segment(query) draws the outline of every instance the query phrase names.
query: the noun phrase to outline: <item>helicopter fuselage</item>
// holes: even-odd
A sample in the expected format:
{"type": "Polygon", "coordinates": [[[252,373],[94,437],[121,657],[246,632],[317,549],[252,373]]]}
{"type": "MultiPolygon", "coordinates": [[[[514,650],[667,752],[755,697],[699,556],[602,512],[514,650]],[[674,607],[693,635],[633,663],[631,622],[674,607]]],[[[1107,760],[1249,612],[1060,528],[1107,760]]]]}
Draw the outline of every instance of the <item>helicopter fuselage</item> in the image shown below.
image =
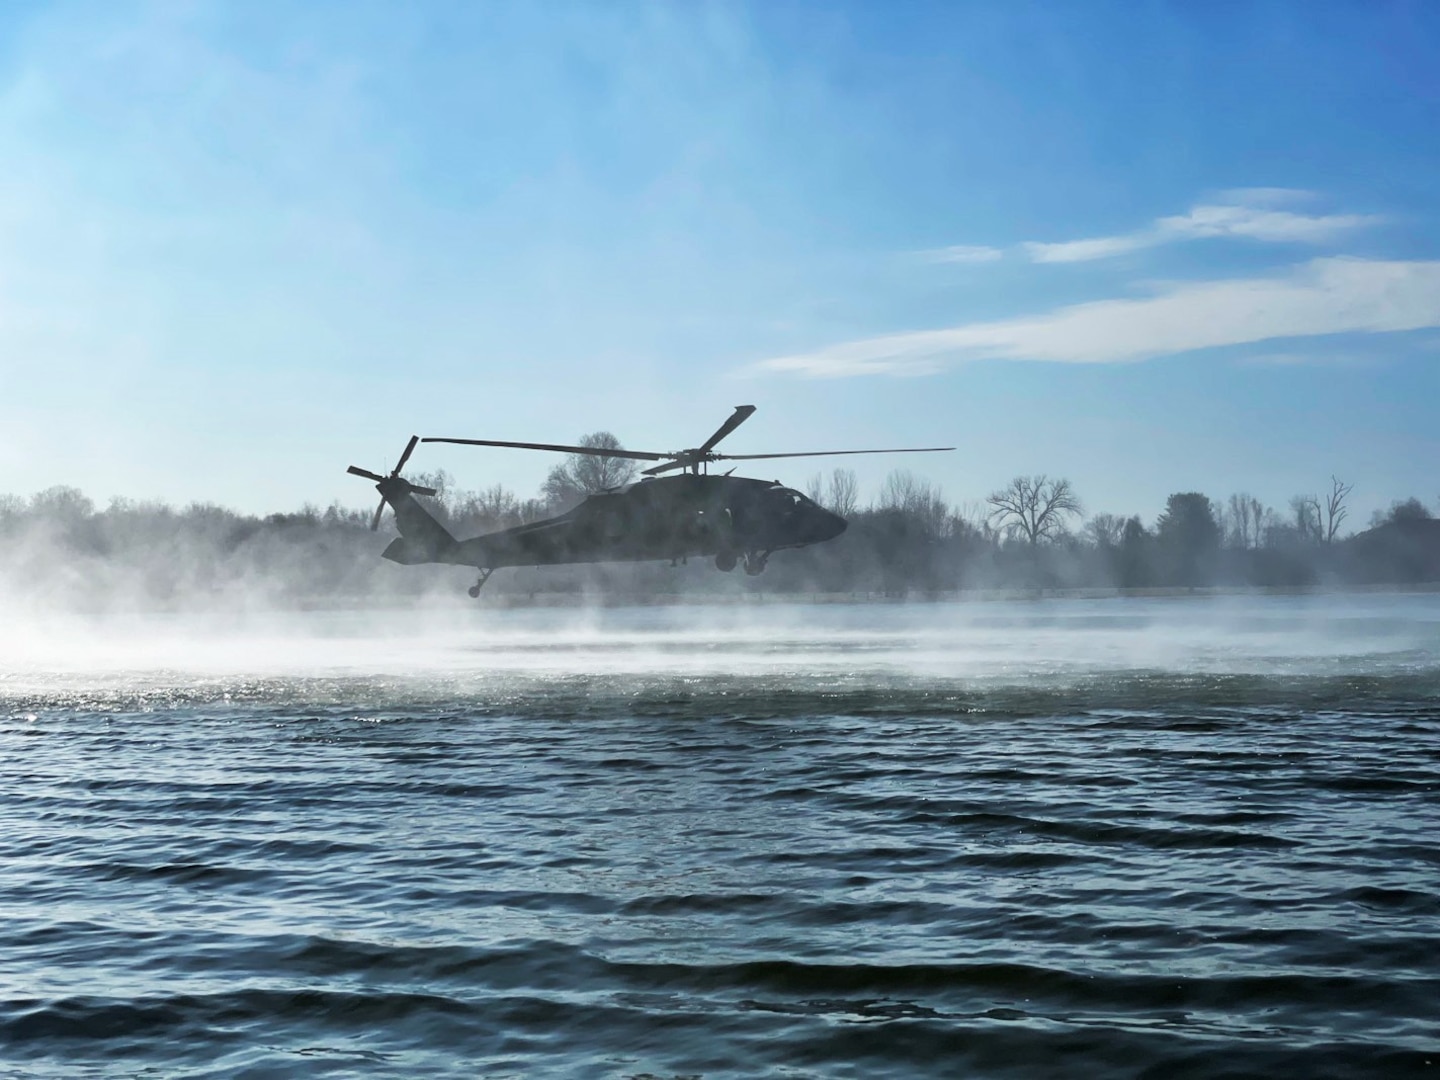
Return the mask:
{"type": "Polygon", "coordinates": [[[799,492],[775,482],[741,477],[684,474],[646,480],[590,496],[570,511],[556,517],[463,540],[454,539],[399,482],[377,485],[395,510],[400,537],[384,551],[385,558],[405,564],[440,562],[489,570],[512,566],[715,557],[717,566],[731,570],[741,558],[756,573],[771,552],[823,542],[842,534],[847,522],[799,492]]]}

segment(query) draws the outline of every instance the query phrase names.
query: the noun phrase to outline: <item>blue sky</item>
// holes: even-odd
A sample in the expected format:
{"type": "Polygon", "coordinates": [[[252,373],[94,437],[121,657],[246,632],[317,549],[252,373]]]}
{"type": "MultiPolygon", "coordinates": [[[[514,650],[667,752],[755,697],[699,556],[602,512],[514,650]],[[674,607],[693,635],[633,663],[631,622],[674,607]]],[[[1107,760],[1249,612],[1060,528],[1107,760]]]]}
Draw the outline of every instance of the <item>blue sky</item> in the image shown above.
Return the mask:
{"type": "MultiPolygon", "coordinates": [[[[1250,492],[1281,509],[1292,494],[1327,489],[1332,472],[1354,485],[1355,524],[1398,497],[1440,498],[1440,9],[1431,4],[848,4],[274,3],[13,3],[0,7],[0,376],[10,414],[0,446],[0,492],[74,484],[102,503],[111,496],[214,501],[257,512],[373,497],[344,467],[388,468],[410,433],[563,442],[602,428],[642,450],[695,446],[740,402],[761,409],[725,448],[750,453],[905,444],[959,446],[957,454],[851,460],[868,498],[897,465],[935,481],[954,504],[976,503],[1019,472],[1069,476],[1088,510],[1156,515],[1171,491],[1250,492]]],[[[462,486],[535,491],[554,460],[517,451],[423,447],[413,467],[448,469],[462,486]]],[[[817,465],[798,460],[765,470],[798,485],[817,465]]]]}

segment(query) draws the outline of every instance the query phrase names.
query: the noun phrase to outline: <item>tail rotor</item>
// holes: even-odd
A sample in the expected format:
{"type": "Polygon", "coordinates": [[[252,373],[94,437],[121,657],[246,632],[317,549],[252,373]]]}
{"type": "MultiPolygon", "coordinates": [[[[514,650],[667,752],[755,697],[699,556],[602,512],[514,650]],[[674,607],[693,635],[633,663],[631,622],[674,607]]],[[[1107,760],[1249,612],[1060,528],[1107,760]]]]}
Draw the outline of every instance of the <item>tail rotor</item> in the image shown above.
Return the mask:
{"type": "Polygon", "coordinates": [[[419,441],[419,437],[413,434],[388,478],[353,465],[347,468],[347,473],[375,481],[381,490],[381,500],[371,521],[371,531],[377,531],[387,502],[391,495],[398,495],[407,493],[433,496],[437,494],[436,489],[411,484],[398,475],[412,454],[419,441]]]}

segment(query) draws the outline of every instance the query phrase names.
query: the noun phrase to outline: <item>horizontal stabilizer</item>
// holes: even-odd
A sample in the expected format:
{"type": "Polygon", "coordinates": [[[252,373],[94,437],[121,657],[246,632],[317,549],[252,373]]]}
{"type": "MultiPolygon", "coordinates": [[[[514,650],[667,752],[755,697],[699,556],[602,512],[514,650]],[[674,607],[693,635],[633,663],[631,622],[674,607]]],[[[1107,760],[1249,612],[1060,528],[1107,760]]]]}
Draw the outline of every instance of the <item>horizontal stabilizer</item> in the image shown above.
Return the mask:
{"type": "Polygon", "coordinates": [[[382,558],[404,565],[414,565],[447,561],[443,558],[444,552],[441,545],[434,543],[432,538],[411,537],[401,536],[390,543],[382,554],[382,558]]]}

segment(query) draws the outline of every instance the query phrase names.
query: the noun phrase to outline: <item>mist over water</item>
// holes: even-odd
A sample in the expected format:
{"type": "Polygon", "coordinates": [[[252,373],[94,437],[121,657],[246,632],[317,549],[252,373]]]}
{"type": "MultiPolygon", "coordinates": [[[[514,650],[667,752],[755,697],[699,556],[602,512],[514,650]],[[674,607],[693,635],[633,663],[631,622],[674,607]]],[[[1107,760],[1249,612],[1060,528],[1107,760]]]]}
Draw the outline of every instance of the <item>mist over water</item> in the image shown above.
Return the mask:
{"type": "Polygon", "coordinates": [[[454,680],[475,685],[510,676],[565,677],[763,676],[781,672],[807,682],[849,675],[1023,682],[1121,672],[1241,674],[1336,674],[1351,666],[1404,669],[1408,659],[1423,664],[1440,626],[1440,593],[1244,597],[1068,599],[1017,602],[816,604],[756,601],[744,604],[494,609],[458,604],[415,610],[21,617],[0,633],[11,681],[45,673],[65,673],[75,686],[93,680],[248,675],[261,676],[399,677],[417,683],[454,680]]]}
{"type": "Polygon", "coordinates": [[[28,1075],[705,1076],[1402,1075],[1440,1068],[1440,595],[1419,594],[922,604],[766,604],[539,610],[449,606],[426,611],[36,619],[4,629],[0,693],[0,1066],[28,1075]]]}

